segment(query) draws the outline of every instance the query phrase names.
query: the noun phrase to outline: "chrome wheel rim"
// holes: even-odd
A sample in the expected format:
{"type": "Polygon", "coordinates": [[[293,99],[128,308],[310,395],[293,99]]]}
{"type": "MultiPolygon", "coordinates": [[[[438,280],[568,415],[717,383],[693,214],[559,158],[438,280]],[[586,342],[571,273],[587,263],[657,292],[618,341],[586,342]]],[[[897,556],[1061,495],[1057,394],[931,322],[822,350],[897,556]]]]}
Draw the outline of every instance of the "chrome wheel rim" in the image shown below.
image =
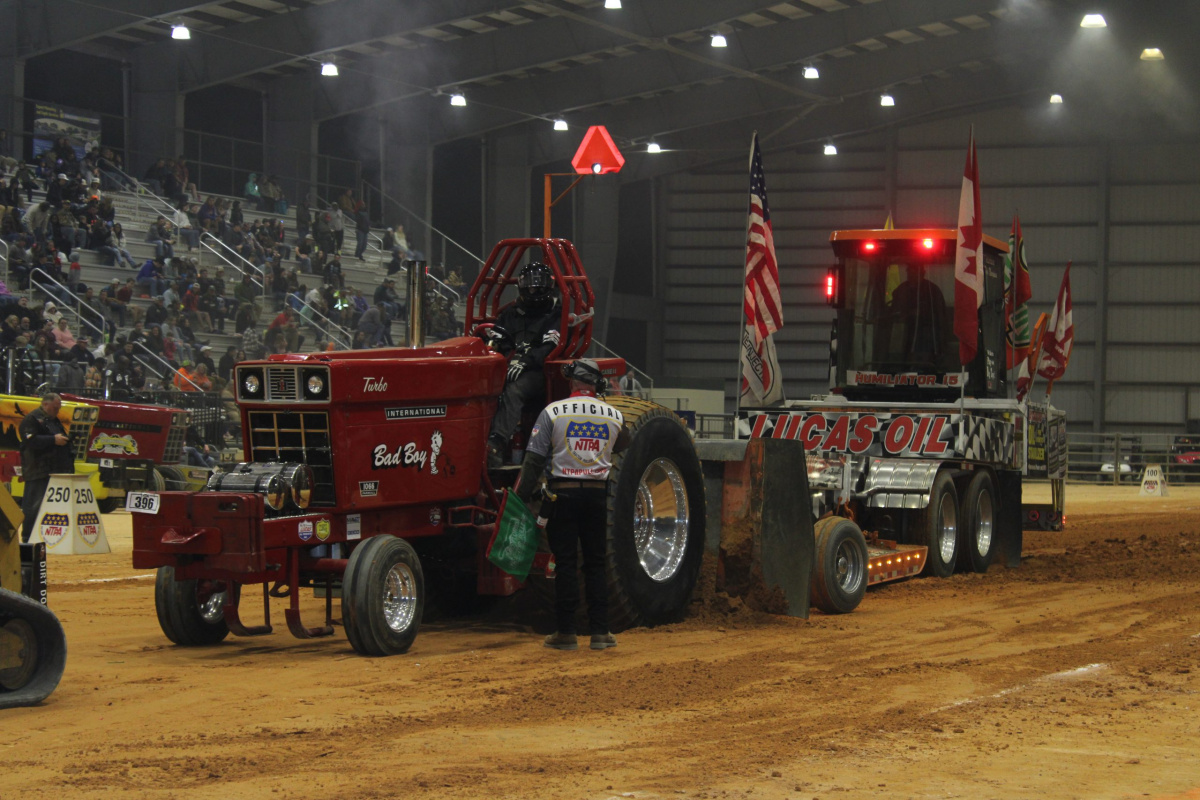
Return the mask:
{"type": "Polygon", "coordinates": [[[389,628],[396,633],[404,632],[414,621],[417,603],[417,592],[415,576],[409,567],[403,563],[397,563],[391,567],[386,576],[383,600],[383,609],[384,617],[389,628]]]}
{"type": "Polygon", "coordinates": [[[223,617],[223,608],[225,601],[227,590],[212,591],[205,599],[199,599],[199,610],[201,618],[207,623],[214,624],[220,621],[223,617]]]}
{"type": "Polygon", "coordinates": [[[981,557],[987,555],[990,550],[993,535],[994,513],[991,492],[980,492],[978,500],[978,508],[975,535],[975,545],[977,552],[981,557]]]}
{"type": "Polygon", "coordinates": [[[938,547],[940,558],[943,563],[952,563],[955,554],[957,535],[957,510],[954,498],[948,492],[940,499],[939,520],[938,547]]]}
{"type": "Polygon", "coordinates": [[[846,539],[839,544],[835,557],[835,575],[838,586],[846,593],[851,595],[856,593],[864,577],[865,571],[865,565],[861,553],[852,540],[846,539]]]}
{"type": "Polygon", "coordinates": [[[634,505],[634,538],[640,564],[647,575],[656,582],[664,582],[672,578],[678,571],[686,553],[689,525],[687,492],[681,472],[674,462],[666,458],[659,458],[648,465],[640,479],[634,505]]]}

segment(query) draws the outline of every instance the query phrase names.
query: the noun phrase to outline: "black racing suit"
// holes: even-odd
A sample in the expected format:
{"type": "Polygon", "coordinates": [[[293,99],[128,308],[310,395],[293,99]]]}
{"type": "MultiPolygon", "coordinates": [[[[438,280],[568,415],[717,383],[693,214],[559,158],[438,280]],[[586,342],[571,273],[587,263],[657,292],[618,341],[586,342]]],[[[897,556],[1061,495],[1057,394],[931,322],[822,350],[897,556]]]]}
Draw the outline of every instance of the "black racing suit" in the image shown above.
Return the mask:
{"type": "Polygon", "coordinates": [[[39,407],[25,417],[20,424],[22,478],[24,485],[24,494],[22,500],[22,510],[24,517],[22,532],[22,542],[29,542],[51,474],[74,472],[74,460],[70,444],[60,445],[55,444],[55,435],[67,433],[58,418],[49,416],[39,407]]]}
{"type": "Polygon", "coordinates": [[[523,408],[527,405],[544,405],[545,382],[543,372],[544,361],[561,341],[558,326],[562,311],[556,302],[537,307],[527,307],[521,299],[501,312],[495,325],[505,330],[511,338],[502,342],[500,351],[506,356],[511,354],[510,364],[521,363],[525,367],[516,379],[507,380],[501,395],[498,409],[493,421],[489,440],[496,448],[503,450],[519,424],[523,408]]]}

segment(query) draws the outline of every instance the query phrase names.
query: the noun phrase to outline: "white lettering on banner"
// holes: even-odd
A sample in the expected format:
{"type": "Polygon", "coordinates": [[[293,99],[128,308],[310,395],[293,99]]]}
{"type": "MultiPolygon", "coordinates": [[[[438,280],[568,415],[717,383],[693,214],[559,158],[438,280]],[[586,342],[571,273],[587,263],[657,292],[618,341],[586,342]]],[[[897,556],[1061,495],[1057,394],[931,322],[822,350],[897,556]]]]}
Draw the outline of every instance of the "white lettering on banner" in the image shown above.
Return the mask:
{"type": "Polygon", "coordinates": [[[382,378],[378,378],[369,376],[364,378],[364,393],[378,392],[382,392],[386,390],[389,385],[382,378]]]}

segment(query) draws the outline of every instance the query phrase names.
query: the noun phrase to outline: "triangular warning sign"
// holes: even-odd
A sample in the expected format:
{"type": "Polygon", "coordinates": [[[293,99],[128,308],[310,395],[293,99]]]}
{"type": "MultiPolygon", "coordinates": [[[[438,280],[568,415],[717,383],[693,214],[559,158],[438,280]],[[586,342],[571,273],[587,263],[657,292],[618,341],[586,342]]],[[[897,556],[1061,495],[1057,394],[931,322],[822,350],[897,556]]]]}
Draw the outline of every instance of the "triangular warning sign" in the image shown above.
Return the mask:
{"type": "Polygon", "coordinates": [[[603,174],[619,172],[626,161],[604,126],[590,126],[571,162],[576,172],[580,174],[603,174]]]}

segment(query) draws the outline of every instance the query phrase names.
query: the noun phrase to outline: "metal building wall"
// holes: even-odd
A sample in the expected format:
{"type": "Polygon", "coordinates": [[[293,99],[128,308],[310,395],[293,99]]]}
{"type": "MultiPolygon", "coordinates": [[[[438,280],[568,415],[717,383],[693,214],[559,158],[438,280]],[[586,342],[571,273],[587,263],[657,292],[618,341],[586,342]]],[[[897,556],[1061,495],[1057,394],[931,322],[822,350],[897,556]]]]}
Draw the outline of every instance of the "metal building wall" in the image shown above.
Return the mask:
{"type": "MultiPolygon", "coordinates": [[[[785,328],[777,341],[788,398],[806,397],[827,389],[830,311],[820,299],[820,282],[831,259],[828,232],[837,228],[882,227],[890,207],[898,227],[952,227],[955,223],[969,124],[974,122],[979,152],[985,232],[1006,240],[1014,213],[1020,213],[1031,271],[1034,315],[1051,310],[1067,260],[1071,260],[1076,346],[1067,374],[1054,388],[1055,404],[1066,409],[1073,429],[1182,430],[1188,418],[1200,418],[1200,313],[1200,142],[1109,142],[1073,138],[1069,128],[1043,113],[1009,109],[917,125],[839,143],[840,155],[828,158],[806,147],[805,152],[774,153],[766,143],[765,167],[785,302],[785,328]]],[[[665,281],[666,335],[663,341],[663,384],[734,390],[747,182],[745,164],[728,163],[661,180],[661,256],[665,281]]]]}

